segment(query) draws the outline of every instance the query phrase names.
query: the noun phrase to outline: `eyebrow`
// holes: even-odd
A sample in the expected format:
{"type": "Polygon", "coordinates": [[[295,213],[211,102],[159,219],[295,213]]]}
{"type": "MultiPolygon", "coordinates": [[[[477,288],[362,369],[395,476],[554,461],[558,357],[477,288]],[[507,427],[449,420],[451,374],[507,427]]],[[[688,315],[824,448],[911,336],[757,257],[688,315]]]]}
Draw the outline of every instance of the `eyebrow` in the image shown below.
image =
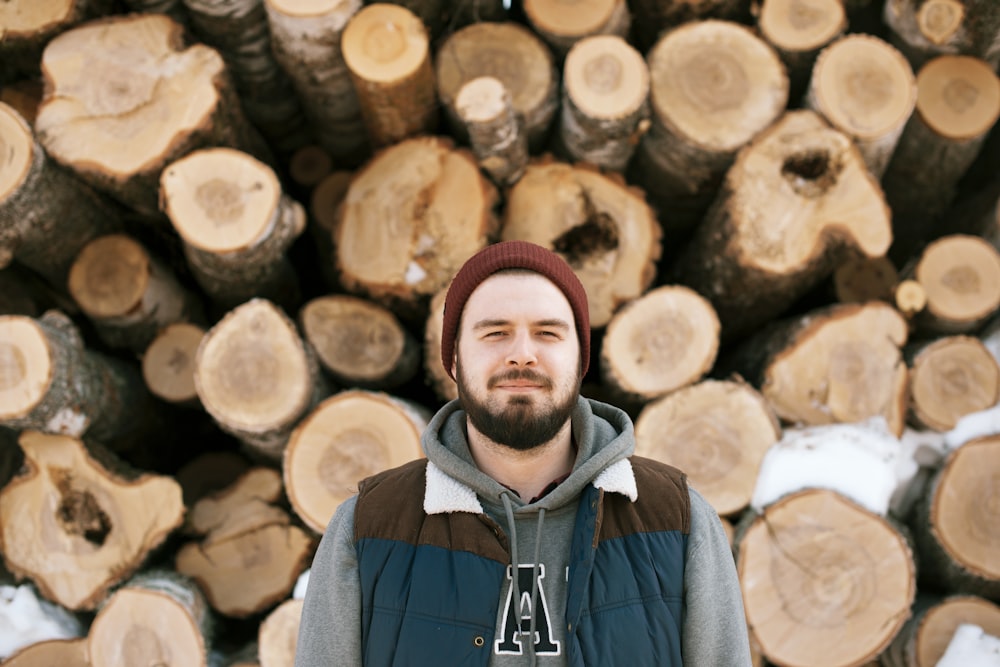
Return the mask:
{"type": "MultiPolygon", "coordinates": [[[[556,318],[533,321],[531,325],[537,327],[557,328],[561,330],[570,330],[570,325],[565,320],[556,318]]],[[[499,319],[483,319],[475,323],[471,329],[478,330],[502,326],[507,326],[511,324],[511,320],[499,319]]]]}

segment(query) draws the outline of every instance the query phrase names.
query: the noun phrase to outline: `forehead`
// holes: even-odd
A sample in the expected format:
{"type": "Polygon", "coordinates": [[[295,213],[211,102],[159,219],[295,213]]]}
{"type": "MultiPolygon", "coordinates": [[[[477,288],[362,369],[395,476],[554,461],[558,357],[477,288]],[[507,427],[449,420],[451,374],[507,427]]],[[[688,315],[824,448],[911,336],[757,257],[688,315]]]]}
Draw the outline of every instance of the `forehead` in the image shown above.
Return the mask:
{"type": "Polygon", "coordinates": [[[476,287],[467,300],[462,317],[463,322],[473,322],[485,319],[525,319],[532,320],[557,318],[564,319],[572,324],[574,320],[572,309],[567,298],[555,284],[543,276],[535,273],[518,272],[496,274],[486,279],[476,287]]]}

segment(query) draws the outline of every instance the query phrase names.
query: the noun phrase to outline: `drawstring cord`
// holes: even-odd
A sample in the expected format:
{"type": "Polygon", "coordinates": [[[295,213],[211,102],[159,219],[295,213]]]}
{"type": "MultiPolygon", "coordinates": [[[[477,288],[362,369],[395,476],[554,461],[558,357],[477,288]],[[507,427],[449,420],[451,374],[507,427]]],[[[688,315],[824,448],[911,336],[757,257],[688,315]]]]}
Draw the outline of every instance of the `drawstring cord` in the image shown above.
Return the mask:
{"type": "MultiPolygon", "coordinates": [[[[511,589],[515,612],[515,617],[519,628],[521,619],[521,593],[519,585],[519,564],[516,530],[512,504],[509,491],[503,491],[501,495],[510,534],[511,556],[511,589]]],[[[531,667],[537,665],[537,657],[535,653],[534,640],[536,629],[536,608],[538,593],[538,576],[540,557],[540,550],[545,509],[539,509],[535,543],[535,552],[532,567],[532,584],[530,602],[530,622],[527,643],[531,667]]]]}

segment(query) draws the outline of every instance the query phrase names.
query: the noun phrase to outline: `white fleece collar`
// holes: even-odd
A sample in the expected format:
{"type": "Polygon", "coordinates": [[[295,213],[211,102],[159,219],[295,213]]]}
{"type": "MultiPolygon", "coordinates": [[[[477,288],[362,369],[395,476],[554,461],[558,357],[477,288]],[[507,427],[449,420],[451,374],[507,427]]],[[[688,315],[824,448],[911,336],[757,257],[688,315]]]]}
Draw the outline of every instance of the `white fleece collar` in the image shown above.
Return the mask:
{"type": "MultiPolygon", "coordinates": [[[[483,507],[472,489],[448,475],[432,462],[428,461],[426,468],[426,481],[423,508],[427,514],[441,514],[459,512],[484,513],[483,507]]],[[[637,487],[632,467],[628,459],[623,459],[604,469],[592,482],[594,486],[608,492],[618,493],[627,496],[633,503],[638,499],[637,487]]]]}

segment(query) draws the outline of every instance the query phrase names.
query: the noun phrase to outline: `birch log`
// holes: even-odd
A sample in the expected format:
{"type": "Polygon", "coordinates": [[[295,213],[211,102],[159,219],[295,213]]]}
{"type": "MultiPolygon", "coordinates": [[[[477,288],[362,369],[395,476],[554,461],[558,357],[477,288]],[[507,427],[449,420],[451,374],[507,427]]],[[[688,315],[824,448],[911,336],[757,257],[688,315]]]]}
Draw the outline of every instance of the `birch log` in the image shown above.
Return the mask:
{"type": "Polygon", "coordinates": [[[384,3],[366,5],[352,17],[343,31],[341,51],[356,93],[370,143],[377,149],[416,135],[433,133],[439,121],[428,33],[420,19],[405,7],[384,3]]]}
{"type": "Polygon", "coordinates": [[[352,166],[360,164],[370,153],[357,97],[341,52],[342,34],[349,20],[362,6],[361,0],[324,0],[304,4],[298,0],[265,0],[274,54],[281,66],[291,79],[316,139],[338,162],[352,166]]]}
{"type": "Polygon", "coordinates": [[[210,148],[193,152],[167,166],[160,178],[163,209],[183,241],[185,257],[195,278],[208,295],[222,307],[231,308],[254,297],[269,299],[289,309],[297,308],[301,291],[296,273],[286,255],[288,249],[305,229],[306,215],[303,206],[284,193],[277,176],[270,167],[243,152],[226,148],[210,148]]]}
{"type": "Polygon", "coordinates": [[[218,52],[200,43],[184,48],[182,26],[162,14],[119,15],[81,25],[53,39],[46,49],[41,62],[47,89],[36,120],[36,134],[50,156],[98,189],[109,193],[143,216],[158,218],[159,172],[170,162],[204,144],[235,147],[265,157],[269,151],[258,133],[245,118],[218,52]]]}
{"type": "Polygon", "coordinates": [[[751,331],[788,308],[795,300],[826,277],[846,255],[845,248],[868,258],[885,254],[892,237],[889,211],[879,188],[849,137],[831,128],[811,110],[790,111],[741,152],[731,168],[711,210],[672,270],[678,281],[693,287],[713,303],[722,324],[723,340],[751,331]]]}
{"type": "Polygon", "coordinates": [[[180,485],[170,477],[129,472],[113,455],[72,437],[24,431],[18,441],[25,454],[26,471],[7,484],[0,493],[0,546],[6,567],[17,576],[31,578],[45,597],[71,610],[93,610],[103,602],[113,588],[134,573],[171,532],[182,524],[184,511],[180,485]]]}
{"type": "Polygon", "coordinates": [[[684,24],[664,35],[647,54],[650,77],[651,126],[638,146],[630,178],[644,187],[651,201],[660,211],[661,224],[668,230],[686,231],[700,221],[739,149],[776,120],[787,106],[789,85],[784,66],[772,48],[745,26],[717,20],[684,24]]]}
{"type": "Polygon", "coordinates": [[[501,188],[512,185],[523,175],[528,159],[528,147],[522,121],[515,112],[510,94],[499,79],[489,76],[482,76],[470,80],[461,86],[455,100],[456,112],[464,125],[480,167],[489,175],[495,184],[501,188]]]}
{"type": "Polygon", "coordinates": [[[661,230],[652,211],[639,189],[625,185],[621,177],[602,174],[592,167],[574,166],[559,162],[541,160],[529,166],[524,175],[508,193],[501,235],[503,240],[527,240],[554,250],[565,258],[587,290],[591,327],[604,327],[619,307],[647,290],[654,280],[657,261],[661,254],[661,230]]]}
{"type": "Polygon", "coordinates": [[[853,139],[858,147],[868,168],[878,180],[882,176],[916,103],[917,91],[915,78],[908,62],[895,48],[875,37],[863,34],[853,34],[841,38],[822,50],[814,65],[805,105],[823,116],[834,127],[853,139]]]}
{"type": "Polygon", "coordinates": [[[313,351],[301,338],[293,322],[272,303],[261,299],[254,299],[232,310],[207,332],[198,349],[195,365],[195,384],[201,403],[222,429],[240,439],[253,454],[274,461],[280,459],[290,433],[303,415],[328,392],[313,351]]]}
{"type": "Polygon", "coordinates": [[[10,106],[0,103],[0,223],[0,268],[15,260],[42,275],[56,289],[64,291],[69,268],[84,245],[98,236],[116,231],[121,227],[117,207],[49,159],[24,118],[10,106]]]}

